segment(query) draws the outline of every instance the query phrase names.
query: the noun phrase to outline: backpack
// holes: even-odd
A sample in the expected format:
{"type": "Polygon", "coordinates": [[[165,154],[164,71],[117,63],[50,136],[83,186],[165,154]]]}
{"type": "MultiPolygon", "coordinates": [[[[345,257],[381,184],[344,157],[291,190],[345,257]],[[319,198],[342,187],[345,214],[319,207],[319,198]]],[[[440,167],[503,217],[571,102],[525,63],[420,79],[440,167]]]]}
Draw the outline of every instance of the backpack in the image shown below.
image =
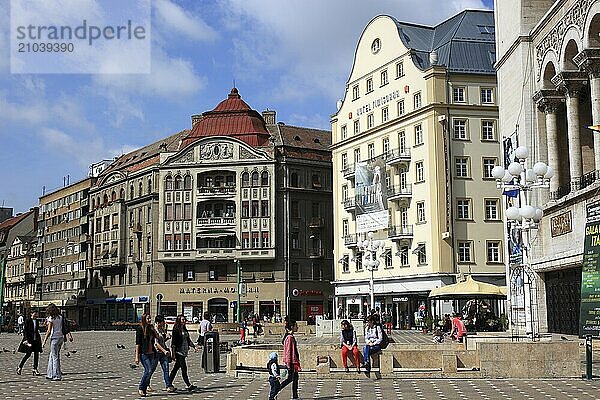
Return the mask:
{"type": "Polygon", "coordinates": [[[62,324],[62,330],[63,336],[65,336],[71,332],[69,324],[70,325],[69,321],[66,318],[62,317],[61,316],[62,324]]]}
{"type": "MultiPolygon", "coordinates": [[[[382,350],[387,348],[389,343],[389,338],[386,332],[381,325],[380,323],[379,325],[378,325],[381,330],[382,334],[382,340],[380,344],[380,347],[382,350]]],[[[377,330],[376,328],[376,334],[378,335],[377,330]]]]}

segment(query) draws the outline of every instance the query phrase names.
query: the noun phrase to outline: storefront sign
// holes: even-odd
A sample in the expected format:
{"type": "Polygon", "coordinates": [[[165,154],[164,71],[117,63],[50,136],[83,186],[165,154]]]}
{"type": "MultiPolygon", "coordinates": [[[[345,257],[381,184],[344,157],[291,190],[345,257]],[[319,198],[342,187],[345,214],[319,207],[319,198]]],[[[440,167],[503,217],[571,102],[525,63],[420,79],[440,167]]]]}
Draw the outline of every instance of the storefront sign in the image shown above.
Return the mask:
{"type": "Polygon", "coordinates": [[[393,302],[408,302],[408,297],[395,297],[391,300],[393,300],[393,302]]]}
{"type": "Polygon", "coordinates": [[[319,305],[307,305],[307,317],[310,316],[314,316],[312,317],[319,315],[323,315],[323,305],[321,304],[319,305]]]}
{"type": "Polygon", "coordinates": [[[400,90],[395,90],[395,91],[380,97],[374,100],[370,103],[368,103],[358,108],[356,113],[358,117],[362,114],[370,112],[377,108],[378,108],[400,97],[400,90]]]}
{"type": "Polygon", "coordinates": [[[555,216],[550,219],[551,232],[551,236],[556,237],[568,233],[572,232],[572,214],[570,210],[562,214],[555,216]]]}
{"type": "Polygon", "coordinates": [[[581,286],[581,294],[579,332],[581,338],[587,335],[600,336],[600,211],[600,207],[596,204],[588,207],[587,212],[587,221],[585,229],[583,262],[581,286]]]}
{"type": "Polygon", "coordinates": [[[320,296],[323,294],[322,290],[300,290],[296,288],[292,290],[292,294],[294,297],[303,296],[320,296]]]}
{"type": "MultiPolygon", "coordinates": [[[[232,287],[227,287],[223,288],[219,287],[201,287],[183,288],[183,287],[179,289],[179,294],[231,294],[236,293],[236,289],[233,285],[232,287]]],[[[246,293],[259,293],[259,287],[257,286],[252,287],[247,285],[246,293]]]]}

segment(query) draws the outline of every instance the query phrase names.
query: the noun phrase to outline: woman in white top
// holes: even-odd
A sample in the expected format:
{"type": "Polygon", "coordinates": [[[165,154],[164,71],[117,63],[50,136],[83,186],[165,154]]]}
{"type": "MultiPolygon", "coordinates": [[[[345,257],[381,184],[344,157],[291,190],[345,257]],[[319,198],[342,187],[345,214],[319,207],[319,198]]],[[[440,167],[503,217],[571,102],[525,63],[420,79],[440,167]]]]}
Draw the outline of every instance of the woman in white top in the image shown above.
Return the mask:
{"type": "Polygon", "coordinates": [[[209,311],[205,311],[203,315],[203,319],[200,323],[198,343],[202,348],[202,363],[201,361],[202,368],[206,368],[206,350],[204,346],[205,340],[205,333],[214,330],[210,321],[211,315],[209,311]]]}
{"type": "MultiPolygon", "coordinates": [[[[50,350],[46,378],[49,379],[59,381],[62,379],[62,375],[60,361],[60,350],[64,342],[63,325],[63,318],[55,304],[52,303],[48,305],[46,312],[47,316],[47,328],[42,347],[44,347],[49,337],[50,337],[50,350]]],[[[72,336],[69,332],[70,341],[73,341],[72,336]]]]}

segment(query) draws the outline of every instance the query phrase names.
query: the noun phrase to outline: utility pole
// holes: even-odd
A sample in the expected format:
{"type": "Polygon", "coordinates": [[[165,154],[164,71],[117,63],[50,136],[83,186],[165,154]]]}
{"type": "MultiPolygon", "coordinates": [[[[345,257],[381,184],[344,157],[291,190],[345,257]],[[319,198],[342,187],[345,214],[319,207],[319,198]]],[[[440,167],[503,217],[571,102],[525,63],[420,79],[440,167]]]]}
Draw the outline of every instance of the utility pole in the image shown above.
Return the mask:
{"type": "Polygon", "coordinates": [[[236,261],[237,275],[237,306],[236,308],[237,312],[237,320],[236,318],[237,323],[241,323],[241,262],[238,258],[236,261]]]}

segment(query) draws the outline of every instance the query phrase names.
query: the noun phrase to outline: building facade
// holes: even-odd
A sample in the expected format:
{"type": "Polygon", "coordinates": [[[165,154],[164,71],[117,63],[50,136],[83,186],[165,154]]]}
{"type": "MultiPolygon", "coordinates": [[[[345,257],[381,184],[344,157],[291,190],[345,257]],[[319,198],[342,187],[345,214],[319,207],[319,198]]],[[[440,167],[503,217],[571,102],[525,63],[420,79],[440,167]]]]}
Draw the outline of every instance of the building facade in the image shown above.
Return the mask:
{"type": "Polygon", "coordinates": [[[83,326],[87,326],[85,315],[81,311],[85,302],[86,290],[88,278],[87,273],[90,262],[90,252],[91,238],[89,234],[88,216],[89,210],[89,191],[95,180],[92,176],[45,194],[39,198],[39,208],[37,237],[38,241],[37,250],[37,288],[36,306],[43,311],[48,304],[53,303],[58,306],[65,317],[76,320],[83,326]]]}
{"type": "MultiPolygon", "coordinates": [[[[544,208],[544,215],[531,247],[532,256],[531,263],[535,275],[536,309],[540,332],[578,334],[586,207],[600,200],[597,194],[600,165],[600,137],[585,127],[600,122],[600,1],[591,0],[579,1],[540,1],[495,1],[498,60],[497,64],[500,106],[500,123],[508,149],[521,145],[528,147],[532,160],[544,161],[554,168],[555,174],[551,179],[549,190],[533,197],[533,201],[544,208]]],[[[514,282],[510,282],[509,291],[518,289],[514,282]]],[[[508,150],[504,157],[510,160],[512,154],[508,150]]]]}
{"type": "Polygon", "coordinates": [[[123,156],[102,172],[90,195],[92,208],[90,219],[93,229],[93,264],[87,310],[92,325],[135,320],[147,309],[167,315],[186,314],[189,318],[198,317],[205,311],[210,311],[218,321],[235,321],[238,311],[243,315],[256,313],[266,316],[293,314],[298,319],[326,312],[332,299],[328,278],[332,271],[331,215],[325,211],[331,206],[331,175],[330,136],[329,132],[276,124],[274,111],[267,111],[263,116],[249,107],[235,89],[213,110],[192,117],[192,128],[123,156]]]}
{"type": "MultiPolygon", "coordinates": [[[[3,322],[10,322],[16,318],[16,312],[20,311],[21,306],[28,307],[27,301],[31,301],[28,294],[26,300],[20,300],[24,297],[25,289],[25,281],[28,285],[33,277],[30,275],[25,276],[25,271],[29,271],[29,266],[23,258],[28,254],[22,254],[16,249],[21,249],[22,239],[17,240],[17,238],[30,236],[35,234],[37,227],[38,208],[35,207],[24,213],[19,213],[15,216],[7,219],[0,224],[0,315],[3,322]],[[7,296],[21,303],[18,310],[13,304],[7,302],[7,296]],[[10,294],[6,294],[10,287],[10,294]],[[18,288],[21,288],[20,296],[18,288]],[[23,269],[19,268],[22,263],[23,269]]],[[[24,247],[25,253],[28,253],[29,248],[26,244],[24,247]]]]}
{"type": "Polygon", "coordinates": [[[26,315],[28,310],[33,306],[36,298],[36,253],[35,251],[37,242],[34,231],[30,231],[29,235],[23,236],[17,236],[14,240],[9,250],[5,268],[5,294],[4,299],[11,315],[26,315]]]}
{"type": "Polygon", "coordinates": [[[378,16],[367,25],[359,39],[350,76],[346,85],[344,97],[332,118],[334,185],[335,290],[337,306],[345,315],[354,316],[365,312],[369,302],[371,270],[363,266],[364,256],[357,244],[366,238],[369,222],[363,223],[364,216],[356,204],[363,200],[357,193],[360,166],[378,163],[378,174],[384,175],[388,201],[383,202],[383,220],[375,221],[374,238],[383,241],[383,251],[379,253],[380,266],[373,272],[375,305],[392,312],[395,327],[413,326],[415,312],[437,315],[450,311],[454,305],[447,302],[428,302],[427,297],[431,289],[453,283],[467,274],[488,282],[504,286],[503,233],[500,197],[490,172],[500,159],[500,144],[497,129],[496,77],[494,67],[494,21],[492,11],[465,11],[433,27],[404,23],[388,16],[378,16]]]}

